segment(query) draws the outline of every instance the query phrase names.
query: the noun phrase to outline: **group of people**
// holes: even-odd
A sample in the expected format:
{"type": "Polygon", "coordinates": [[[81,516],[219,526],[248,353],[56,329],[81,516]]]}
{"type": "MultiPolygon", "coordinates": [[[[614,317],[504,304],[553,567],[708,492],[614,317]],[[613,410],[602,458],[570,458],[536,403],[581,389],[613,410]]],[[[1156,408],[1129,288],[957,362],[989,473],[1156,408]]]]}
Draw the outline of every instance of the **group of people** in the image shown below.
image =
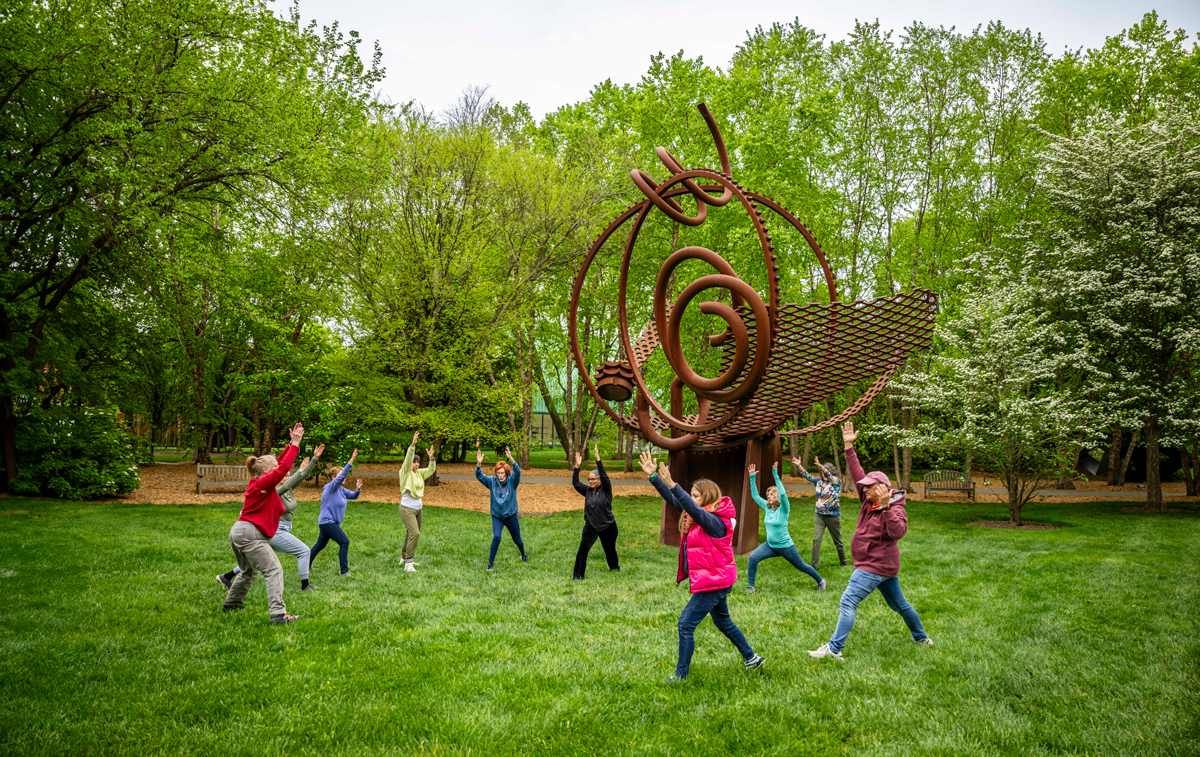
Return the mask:
{"type": "MultiPolygon", "coordinates": [[[[239,610],[258,572],[265,578],[271,624],[290,623],[299,617],[285,612],[281,566],[274,552],[296,556],[303,591],[312,590],[308,575],[313,561],[331,539],[339,545],[340,574],[350,575],[348,564],[349,539],[341,527],[348,501],[357,498],[362,487],[361,477],[354,491],[343,487],[357,457],[357,448],[340,472],[322,488],[318,542],[310,549],[291,532],[297,502],[292,490],[315,469],[325,445],[318,446],[296,473],[289,475],[305,430],[298,423],[290,432],[291,442],[278,457],[267,455],[246,459],[252,478],[246,489],[242,511],[228,535],[238,566],[216,577],[228,590],[222,610],[239,610]]],[[[694,630],[708,615],[739,651],[747,668],[759,668],[764,662],[731,618],[726,597],[739,578],[732,544],[737,520],[733,501],[710,479],[697,479],[687,493],[673,480],[667,466],[645,451],[639,464],[665,503],[679,513],[680,542],[676,584],[688,579],[691,596],[678,621],[678,663],[668,682],[687,680],[694,649],[694,630]]],[[[916,644],[932,644],[916,611],[900,591],[898,541],[908,532],[904,492],[892,489],[885,472],[864,472],[853,446],[858,436],[851,421],[842,426],[847,468],[861,503],[851,545],[854,570],[840,599],[838,620],[829,641],[809,653],[812,657],[841,659],[859,604],[877,588],[890,608],[902,616],[916,644]]],[[[767,489],[765,499],[758,494],[756,466],[748,466],[751,496],[765,514],[767,538],[749,557],[747,590],[753,592],[760,562],[779,556],[815,580],[819,592],[828,586],[818,571],[823,533],[829,530],[842,565],[847,565],[840,530],[840,481],[834,466],[818,462],[818,476],[810,475],[795,458],[791,462],[817,488],[812,563],[804,562],[789,533],[790,504],[776,464],[771,467],[775,485],[767,489]]],[[[582,454],[575,454],[572,485],[584,499],[584,523],[572,577],[584,581],[588,554],[599,539],[610,571],[620,571],[616,542],[619,534],[612,507],[612,486],[595,445],[595,467],[581,483],[582,454]]],[[[529,557],[520,533],[517,496],[522,471],[506,447],[506,460],[497,461],[491,476],[482,473],[483,451],[477,451],[476,479],[489,490],[492,536],[487,571],[491,571],[505,529],[526,563],[529,557]]],[[[427,449],[429,465],[422,469],[415,454],[419,433],[414,435],[399,473],[401,496],[399,513],[407,531],[401,558],[405,571],[415,571],[425,481],[437,470],[435,449],[427,449]]]]}

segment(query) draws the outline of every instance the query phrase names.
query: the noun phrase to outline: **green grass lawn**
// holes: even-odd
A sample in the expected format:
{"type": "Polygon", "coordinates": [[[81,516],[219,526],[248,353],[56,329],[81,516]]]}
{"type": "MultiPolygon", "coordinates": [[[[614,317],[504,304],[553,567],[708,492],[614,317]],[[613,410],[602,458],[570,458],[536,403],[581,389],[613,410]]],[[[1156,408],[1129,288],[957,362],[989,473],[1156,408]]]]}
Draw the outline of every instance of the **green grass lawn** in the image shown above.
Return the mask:
{"type": "MultiPolygon", "coordinates": [[[[760,565],[757,595],[745,595],[745,559],[730,603],[733,617],[768,664],[746,672],[736,651],[708,620],[699,627],[691,677],[684,685],[664,685],[676,659],[676,620],[689,595],[673,585],[677,550],[656,544],[659,503],[647,497],[617,498],[623,571],[609,574],[597,543],[585,583],[570,580],[581,512],[521,520],[531,562],[522,565],[506,536],[493,574],[484,572],[491,525],[485,514],[429,507],[415,576],[396,564],[403,531],[394,506],[352,502],[347,519],[353,579],[336,576],[336,544],[321,554],[313,574],[316,593],[301,595],[293,561],[285,560],[287,607],[304,618],[288,627],[268,626],[261,580],[241,613],[219,613],[223,592],[212,576],[233,566],[226,536],[238,507],[63,503],[9,498],[0,503],[0,640],[0,752],[9,754],[166,753],[176,754],[659,755],[1118,755],[1199,753],[1200,519],[1195,512],[1151,516],[1120,512],[1122,503],[1034,505],[1028,517],[1065,527],[1055,532],[979,530],[968,521],[1002,517],[1000,505],[916,504],[910,510],[911,533],[902,543],[903,587],[937,645],[918,648],[877,593],[861,605],[844,664],[805,655],[829,636],[850,568],[840,568],[827,540],[823,571],[831,591],[816,593],[812,581],[777,558],[760,565]]],[[[807,503],[797,497],[792,532],[799,544],[811,536],[807,503]]],[[[308,502],[299,510],[297,534],[311,542],[316,535],[316,507],[308,502]]]]}

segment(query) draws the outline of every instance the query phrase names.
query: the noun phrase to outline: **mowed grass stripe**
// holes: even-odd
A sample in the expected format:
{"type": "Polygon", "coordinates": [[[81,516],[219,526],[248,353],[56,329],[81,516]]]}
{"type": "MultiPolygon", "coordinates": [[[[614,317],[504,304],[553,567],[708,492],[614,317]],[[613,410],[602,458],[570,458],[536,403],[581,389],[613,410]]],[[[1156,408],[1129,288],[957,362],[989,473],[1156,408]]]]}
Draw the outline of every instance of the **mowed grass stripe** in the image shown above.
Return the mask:
{"type": "MultiPolygon", "coordinates": [[[[673,586],[677,551],[657,545],[658,500],[617,497],[622,573],[610,574],[596,545],[584,583],[570,580],[583,515],[578,512],[521,519],[531,562],[522,565],[506,534],[493,574],[485,573],[491,522],[485,514],[428,507],[415,574],[404,574],[397,560],[404,532],[393,504],[352,503],[346,520],[354,578],[337,577],[336,544],[321,553],[313,572],[314,593],[301,594],[293,560],[284,556],[288,608],[303,620],[284,628],[268,626],[261,580],[241,613],[222,616],[216,574],[233,566],[226,535],[239,506],[149,506],[10,499],[0,520],[0,640],[0,750],[10,754],[169,753],[178,754],[555,754],[1182,755],[1198,753],[1200,520],[1195,512],[1151,516],[1119,512],[1124,503],[1035,504],[1028,517],[1064,528],[1033,532],[977,529],[969,521],[999,517],[997,505],[914,503],[903,549],[902,585],[937,645],[919,649],[877,594],[861,605],[844,664],[810,660],[805,652],[828,638],[850,567],[841,568],[827,536],[821,570],[831,588],[825,593],[780,558],[761,563],[756,595],[745,594],[745,558],[730,602],[733,617],[768,664],[759,672],[745,671],[731,646],[707,620],[698,630],[691,680],[674,688],[661,683],[676,663],[676,623],[688,591],[673,586]]],[[[811,538],[811,500],[797,499],[791,531],[803,555],[811,538]]],[[[316,503],[305,502],[298,513],[297,536],[315,542],[316,503]]],[[[844,514],[847,541],[856,515],[844,514]]]]}

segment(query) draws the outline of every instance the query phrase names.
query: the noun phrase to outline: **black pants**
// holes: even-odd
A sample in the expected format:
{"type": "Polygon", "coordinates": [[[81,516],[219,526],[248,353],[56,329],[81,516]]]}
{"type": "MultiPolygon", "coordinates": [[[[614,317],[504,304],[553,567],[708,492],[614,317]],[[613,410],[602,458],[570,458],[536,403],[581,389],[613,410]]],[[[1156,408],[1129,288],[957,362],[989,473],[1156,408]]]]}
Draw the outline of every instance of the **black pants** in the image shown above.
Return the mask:
{"type": "Polygon", "coordinates": [[[325,547],[331,539],[339,545],[339,553],[340,573],[348,573],[348,564],[347,560],[350,540],[338,524],[319,524],[319,535],[318,540],[311,550],[310,555],[310,568],[316,557],[325,547]]]}
{"type": "Polygon", "coordinates": [[[615,522],[601,531],[597,531],[585,522],[574,566],[574,578],[581,579],[585,578],[586,564],[588,555],[597,538],[601,541],[610,570],[619,570],[619,561],[615,546],[618,535],[618,529],[615,522]]]}

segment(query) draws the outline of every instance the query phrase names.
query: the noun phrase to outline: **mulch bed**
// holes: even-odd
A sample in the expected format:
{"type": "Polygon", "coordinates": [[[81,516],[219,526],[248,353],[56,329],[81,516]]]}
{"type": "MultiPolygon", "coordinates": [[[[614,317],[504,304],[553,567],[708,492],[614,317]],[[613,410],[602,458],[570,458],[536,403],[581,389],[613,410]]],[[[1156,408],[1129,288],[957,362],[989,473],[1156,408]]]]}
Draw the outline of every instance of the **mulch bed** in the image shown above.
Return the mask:
{"type": "Polygon", "coordinates": [[[968,524],[977,527],[1003,529],[1026,530],[1038,531],[1043,530],[1058,530],[1062,527],[1052,525],[1028,521],[1023,522],[1021,525],[1014,525],[1007,521],[975,521],[968,524]]]}

